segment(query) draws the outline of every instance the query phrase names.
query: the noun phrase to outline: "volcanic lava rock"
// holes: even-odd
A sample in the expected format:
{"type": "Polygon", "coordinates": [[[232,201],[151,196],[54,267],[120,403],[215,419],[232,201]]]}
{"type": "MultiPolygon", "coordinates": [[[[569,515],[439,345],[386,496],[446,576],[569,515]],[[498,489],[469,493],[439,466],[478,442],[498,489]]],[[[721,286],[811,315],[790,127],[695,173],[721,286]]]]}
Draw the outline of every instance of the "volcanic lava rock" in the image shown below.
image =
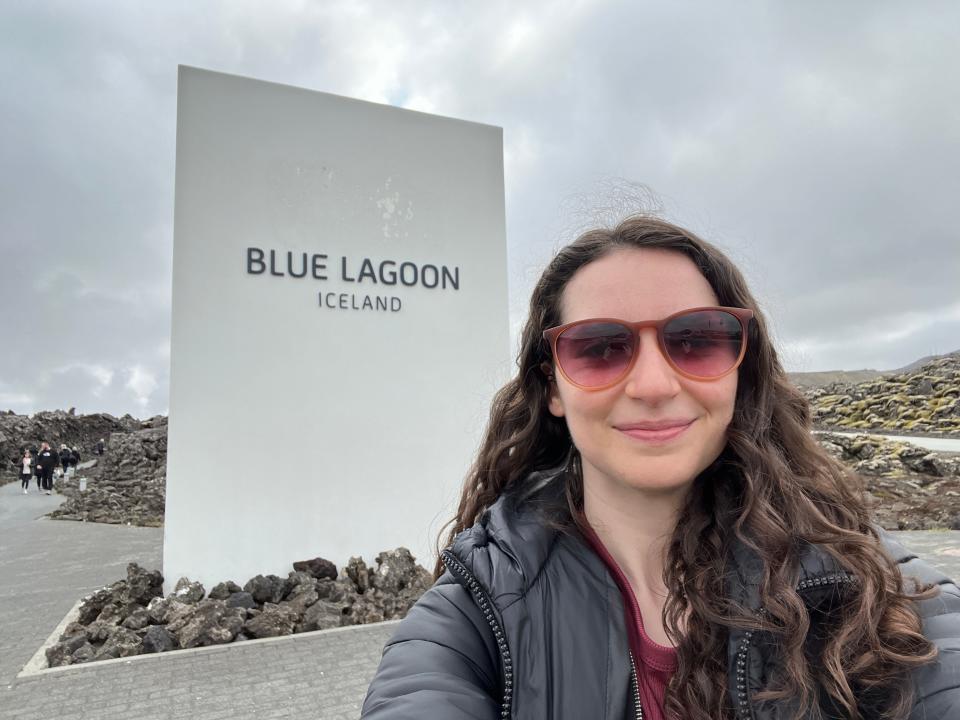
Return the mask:
{"type": "Polygon", "coordinates": [[[181,648],[187,648],[227,643],[232,641],[243,626],[246,614],[243,609],[227,607],[225,601],[205,599],[195,604],[189,605],[191,611],[182,613],[167,625],[167,629],[176,639],[181,648]]]}
{"type": "Polygon", "coordinates": [[[60,410],[38,412],[30,416],[16,414],[12,412],[0,412],[0,484],[17,480],[17,468],[8,461],[18,459],[23,448],[27,447],[34,451],[39,448],[41,442],[46,441],[56,450],[62,444],[78,448],[82,460],[93,458],[95,444],[102,438],[109,440],[114,433],[127,433],[140,430],[143,423],[129,415],[119,418],[103,413],[77,416],[60,410]]]}
{"type": "Polygon", "coordinates": [[[240,592],[234,593],[228,596],[225,602],[228,607],[247,609],[255,609],[258,607],[256,602],[250,593],[241,590],[240,592]]]}
{"type": "Polygon", "coordinates": [[[301,571],[306,572],[316,579],[328,578],[332,580],[336,579],[338,575],[336,566],[331,561],[318,557],[309,560],[293,562],[293,570],[299,572],[301,571]]]}
{"type": "Polygon", "coordinates": [[[219,582],[205,599],[202,584],[181,577],[170,596],[161,597],[163,578],[158,571],[149,572],[132,563],[127,567],[127,578],[88,595],[79,606],[78,621],[69,624],[57,643],[46,651],[49,666],[53,666],[226,643],[253,638],[265,638],[402,617],[423,590],[429,587],[429,573],[417,564],[405,548],[379,554],[376,569],[368,568],[361,558],[353,558],[335,580],[329,576],[334,565],[318,557],[283,577],[260,574],[248,580],[243,589],[231,581],[219,582]]]}
{"type": "Polygon", "coordinates": [[[260,638],[273,637],[292,634],[295,626],[299,619],[296,612],[291,608],[268,602],[264,604],[263,610],[260,614],[246,622],[243,627],[244,633],[253,638],[260,638]]]}
{"type": "Polygon", "coordinates": [[[301,623],[296,627],[296,632],[306,632],[329,629],[343,625],[344,611],[344,606],[324,600],[318,600],[305,611],[301,623]]]}
{"type": "Polygon", "coordinates": [[[165,504],[165,487],[167,432],[165,417],[137,424],[136,429],[110,434],[103,457],[96,457],[96,464],[57,481],[54,488],[68,499],[49,515],[58,519],[158,527],[163,524],[165,504]],[[86,479],[86,489],[80,492],[79,479],[82,474],[86,479]]]}
{"type": "Polygon", "coordinates": [[[100,660],[127,657],[140,654],[142,650],[142,640],[135,632],[122,627],[115,627],[99,650],[95,651],[94,660],[100,660]]]}
{"type": "Polygon", "coordinates": [[[232,594],[237,593],[242,591],[242,588],[232,581],[227,581],[218,584],[211,590],[208,596],[211,599],[217,599],[226,600],[232,594]]]}
{"type": "Polygon", "coordinates": [[[179,648],[176,639],[164,626],[155,625],[149,627],[143,637],[142,642],[143,653],[156,653],[168,651],[179,648]]]}
{"type": "Polygon", "coordinates": [[[205,597],[205,591],[203,585],[198,582],[192,582],[187,578],[180,578],[174,588],[173,595],[180,601],[187,604],[196,604],[205,597]]]}
{"type": "Polygon", "coordinates": [[[955,353],[936,358],[913,370],[885,375],[877,379],[854,384],[834,383],[821,388],[811,388],[803,392],[810,402],[813,423],[817,428],[860,431],[872,430],[889,434],[908,433],[936,434],[948,437],[960,437],[960,354],[955,353]]]}
{"type": "Polygon", "coordinates": [[[141,630],[147,627],[150,623],[150,616],[148,611],[143,607],[139,607],[128,615],[127,618],[122,621],[121,626],[134,631],[141,630]]]}
{"type": "Polygon", "coordinates": [[[287,589],[285,580],[275,575],[258,575],[251,579],[244,585],[243,590],[251,594],[258,604],[269,602],[274,604],[280,602],[283,598],[287,589]]]}
{"type": "Polygon", "coordinates": [[[823,432],[816,437],[823,447],[852,470],[863,484],[868,504],[872,511],[876,523],[889,530],[955,529],[960,523],[960,456],[949,457],[920,448],[907,442],[890,440],[879,436],[863,435],[850,436],[823,432]]]}
{"type": "Polygon", "coordinates": [[[87,639],[85,634],[79,634],[67,638],[46,649],[45,653],[47,661],[49,667],[55,667],[72,664],[73,660],[72,656],[74,652],[87,643],[87,639]]]}
{"type": "Polygon", "coordinates": [[[93,645],[88,642],[84,642],[78,649],[74,651],[71,657],[71,664],[90,662],[94,660],[96,656],[96,651],[93,645]]]}

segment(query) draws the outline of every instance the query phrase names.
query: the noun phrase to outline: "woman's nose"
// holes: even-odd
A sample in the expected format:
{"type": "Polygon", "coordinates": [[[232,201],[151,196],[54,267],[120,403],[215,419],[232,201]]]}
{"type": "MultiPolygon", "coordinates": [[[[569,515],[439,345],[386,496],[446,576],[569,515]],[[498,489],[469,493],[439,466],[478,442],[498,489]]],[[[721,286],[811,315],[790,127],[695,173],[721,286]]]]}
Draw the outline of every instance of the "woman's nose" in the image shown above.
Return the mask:
{"type": "Polygon", "coordinates": [[[636,357],[628,375],[624,392],[630,397],[646,401],[654,404],[676,396],[681,388],[678,375],[665,358],[660,348],[655,328],[643,328],[641,332],[636,357]]]}

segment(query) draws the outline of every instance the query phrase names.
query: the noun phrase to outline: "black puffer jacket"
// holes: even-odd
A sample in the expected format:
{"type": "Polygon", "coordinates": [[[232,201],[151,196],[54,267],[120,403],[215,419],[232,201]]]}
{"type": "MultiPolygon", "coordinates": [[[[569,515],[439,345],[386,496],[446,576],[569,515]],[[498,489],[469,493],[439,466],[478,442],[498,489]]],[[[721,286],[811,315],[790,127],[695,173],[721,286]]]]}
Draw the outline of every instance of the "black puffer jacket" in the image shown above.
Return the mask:
{"type": "MultiPolygon", "coordinates": [[[[368,691],[361,716],[368,720],[445,720],[511,718],[518,720],[618,720],[642,717],[632,672],[621,593],[602,561],[582,538],[545,527],[538,507],[559,507],[562,500],[561,482],[548,475],[525,484],[527,502],[515,495],[503,495],[474,527],[461,533],[443,556],[448,570],[411,610],[385,648],[381,663],[368,691]]],[[[940,659],[916,672],[917,694],[911,720],[960,720],[960,591],[954,583],[886,537],[886,547],[906,575],[941,585],[940,597],[919,603],[925,634],[940,647],[940,659]]],[[[765,642],[762,633],[731,632],[728,645],[729,689],[740,718],[775,720],[789,716],[789,702],[761,706],[751,698],[777,667],[776,646],[765,642]]],[[[813,547],[802,559],[800,594],[810,607],[814,624],[849,577],[827,554],[813,547]]],[[[731,595],[757,610],[756,564],[744,547],[734,550],[735,572],[731,574],[731,595]]]]}

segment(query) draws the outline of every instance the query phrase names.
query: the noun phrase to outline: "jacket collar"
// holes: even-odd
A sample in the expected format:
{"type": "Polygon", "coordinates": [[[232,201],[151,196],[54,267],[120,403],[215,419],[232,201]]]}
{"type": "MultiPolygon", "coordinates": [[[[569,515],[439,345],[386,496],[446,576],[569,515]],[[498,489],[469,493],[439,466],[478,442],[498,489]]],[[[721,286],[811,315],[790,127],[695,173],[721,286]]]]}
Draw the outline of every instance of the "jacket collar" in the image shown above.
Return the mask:
{"type": "MultiPolygon", "coordinates": [[[[509,602],[524,593],[542,569],[563,532],[547,523],[551,520],[568,523],[569,515],[566,505],[562,468],[533,473],[516,488],[506,491],[481,516],[475,525],[457,535],[450,549],[484,586],[498,605],[509,602]]],[[[757,610],[760,606],[760,586],[763,576],[763,564],[756,552],[742,541],[734,537],[727,587],[730,599],[750,609],[757,610]]],[[[798,582],[845,573],[844,568],[834,557],[820,547],[807,543],[800,552],[798,582]]],[[[592,552],[585,543],[581,543],[585,552],[592,552]]]]}

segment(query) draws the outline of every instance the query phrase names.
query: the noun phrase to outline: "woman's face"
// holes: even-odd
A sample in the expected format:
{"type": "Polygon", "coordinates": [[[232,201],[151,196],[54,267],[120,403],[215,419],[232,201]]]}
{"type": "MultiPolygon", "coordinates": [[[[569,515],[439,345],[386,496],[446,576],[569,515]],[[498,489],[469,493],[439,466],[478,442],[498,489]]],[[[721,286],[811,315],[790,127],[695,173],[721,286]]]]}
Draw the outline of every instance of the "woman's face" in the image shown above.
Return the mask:
{"type": "MultiPolygon", "coordinates": [[[[553,415],[565,418],[573,440],[581,455],[584,483],[609,483],[644,491],[673,492],[688,488],[695,477],[715,460],[725,446],[727,428],[733,416],[738,377],[736,371],[713,381],[694,381],[676,373],[660,352],[654,327],[641,329],[638,356],[629,374],[615,386],[599,391],[585,391],[570,384],[557,372],[548,408],[553,415]],[[674,439],[655,442],[630,436],[628,425],[666,420],[679,420],[691,424],[674,439]]],[[[597,317],[617,318],[630,321],[657,320],[686,308],[719,305],[715,292],[690,259],[680,253],[658,249],[620,249],[586,265],[576,272],[564,289],[561,302],[561,323],[597,317]]]]}

